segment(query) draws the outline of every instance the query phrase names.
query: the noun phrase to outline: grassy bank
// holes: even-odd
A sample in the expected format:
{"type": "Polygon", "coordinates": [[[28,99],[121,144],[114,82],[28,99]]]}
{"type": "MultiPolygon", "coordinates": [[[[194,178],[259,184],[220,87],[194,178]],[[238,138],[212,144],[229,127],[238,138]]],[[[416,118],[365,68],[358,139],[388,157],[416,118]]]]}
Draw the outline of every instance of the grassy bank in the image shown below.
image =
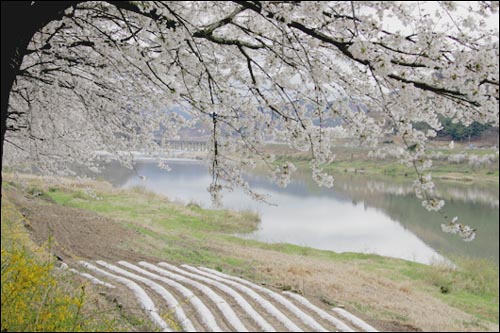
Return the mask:
{"type": "MultiPolygon", "coordinates": [[[[258,227],[259,217],[250,212],[236,212],[204,209],[193,203],[186,205],[171,202],[166,198],[138,188],[119,190],[104,182],[80,183],[72,180],[56,181],[32,177],[6,178],[2,205],[12,205],[17,211],[24,210],[33,212],[30,223],[36,224],[39,218],[35,212],[51,211],[50,219],[58,219],[56,212],[66,211],[81,216],[102,216],[117,225],[112,235],[121,241],[114,243],[112,239],[106,244],[100,246],[116,247],[132,256],[148,256],[178,264],[185,263],[204,266],[242,276],[248,279],[284,290],[294,290],[329,305],[343,305],[370,320],[378,327],[389,329],[430,330],[452,331],[461,330],[498,330],[498,268],[489,263],[462,259],[455,261],[459,269],[442,266],[431,266],[373,255],[349,253],[341,254],[287,244],[270,244],[238,238],[232,235],[251,231],[258,227]]],[[[3,237],[14,232],[2,229],[2,261],[3,257],[3,237]]],[[[68,260],[72,260],[70,244],[65,246],[68,260]]],[[[77,256],[90,258],[94,252],[81,252],[77,256]]],[[[12,221],[19,226],[22,221],[12,221]]]]}
{"type": "MultiPolygon", "coordinates": [[[[434,160],[433,165],[430,171],[435,179],[468,182],[475,181],[499,183],[499,167],[498,158],[495,163],[476,166],[471,165],[466,161],[459,163],[455,163],[448,161],[448,157],[452,155],[464,153],[480,157],[488,154],[495,154],[496,150],[490,148],[486,149],[467,149],[464,147],[458,147],[452,150],[444,148],[431,148],[428,154],[438,154],[441,156],[439,160],[434,160]]],[[[389,158],[382,160],[373,159],[368,156],[370,150],[362,147],[340,146],[336,146],[334,150],[336,157],[334,162],[321,166],[326,170],[335,173],[345,172],[360,173],[393,177],[414,179],[416,175],[415,170],[402,165],[399,161],[389,158]]],[[[282,145],[269,145],[267,148],[267,154],[274,154],[277,158],[275,162],[277,165],[286,161],[292,162],[299,168],[308,168],[311,157],[309,153],[299,152],[286,148],[282,145]]]]}

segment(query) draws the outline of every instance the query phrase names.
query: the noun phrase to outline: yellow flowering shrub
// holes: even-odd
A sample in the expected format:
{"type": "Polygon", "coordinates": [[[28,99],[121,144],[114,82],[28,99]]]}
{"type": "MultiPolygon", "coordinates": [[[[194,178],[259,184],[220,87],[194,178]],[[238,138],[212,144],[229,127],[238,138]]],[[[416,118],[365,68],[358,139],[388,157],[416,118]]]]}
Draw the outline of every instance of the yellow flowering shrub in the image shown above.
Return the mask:
{"type": "Polygon", "coordinates": [[[96,309],[94,305],[95,301],[88,296],[86,290],[86,284],[78,284],[72,279],[70,274],[54,267],[54,258],[50,253],[50,240],[43,246],[36,246],[30,239],[29,235],[23,226],[31,223],[3,196],[2,201],[1,220],[1,331],[100,331],[123,330],[127,324],[123,322],[121,315],[114,307],[107,309],[96,309]]]}
{"type": "Polygon", "coordinates": [[[62,288],[54,271],[54,264],[53,260],[46,250],[46,246],[37,249],[30,241],[29,237],[22,227],[22,223],[30,223],[11,205],[2,203],[2,215],[1,270],[1,331],[79,331],[83,330],[82,324],[81,311],[85,298],[85,290],[84,285],[80,288],[62,288]]]}

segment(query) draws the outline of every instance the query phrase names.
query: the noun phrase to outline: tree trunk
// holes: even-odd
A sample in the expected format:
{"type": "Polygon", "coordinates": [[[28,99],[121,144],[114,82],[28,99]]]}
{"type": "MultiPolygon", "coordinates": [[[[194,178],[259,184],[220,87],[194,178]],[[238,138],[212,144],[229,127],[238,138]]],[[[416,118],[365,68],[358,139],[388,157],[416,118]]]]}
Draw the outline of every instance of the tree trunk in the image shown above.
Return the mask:
{"type": "MultiPolygon", "coordinates": [[[[66,9],[78,3],[77,1],[38,1],[34,2],[30,1],[1,1],[1,8],[1,105],[0,170],[3,168],[3,149],[5,136],[7,129],[7,123],[9,99],[10,93],[20,69],[24,56],[27,52],[28,45],[36,31],[42,28],[50,22],[62,18],[66,9]]],[[[2,179],[0,172],[0,185],[2,179]]]]}

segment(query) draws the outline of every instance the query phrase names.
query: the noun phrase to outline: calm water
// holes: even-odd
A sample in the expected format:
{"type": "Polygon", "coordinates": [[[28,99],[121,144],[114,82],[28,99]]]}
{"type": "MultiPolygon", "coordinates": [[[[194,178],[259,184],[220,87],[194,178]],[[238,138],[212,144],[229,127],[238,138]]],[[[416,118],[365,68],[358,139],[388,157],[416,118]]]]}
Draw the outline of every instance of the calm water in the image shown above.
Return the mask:
{"type": "MultiPolygon", "coordinates": [[[[335,186],[331,189],[317,188],[308,173],[298,174],[289,186],[284,189],[274,185],[267,177],[252,173],[247,179],[255,191],[272,195],[270,199],[277,206],[272,206],[252,200],[239,190],[224,195],[224,207],[232,209],[248,209],[258,212],[261,218],[259,229],[253,233],[239,236],[267,242],[284,242],[338,252],[354,252],[373,253],[425,263],[443,260],[449,253],[490,259],[499,264],[499,202],[498,187],[494,185],[479,185],[439,184],[440,193],[447,201],[444,212],[451,217],[459,215],[459,221],[478,229],[476,240],[469,243],[461,241],[459,237],[441,232],[440,224],[446,222],[439,214],[427,212],[412,194],[410,183],[396,183],[386,177],[381,179],[353,174],[335,174],[335,186]]],[[[121,187],[143,186],[152,191],[166,195],[171,199],[186,202],[195,202],[207,208],[211,207],[210,196],[206,190],[211,179],[205,166],[193,161],[169,161],[170,173],[158,168],[154,162],[143,161],[136,164],[138,174],[146,176],[147,180],[143,181],[132,171],[113,164],[100,176],[121,187]]]]}

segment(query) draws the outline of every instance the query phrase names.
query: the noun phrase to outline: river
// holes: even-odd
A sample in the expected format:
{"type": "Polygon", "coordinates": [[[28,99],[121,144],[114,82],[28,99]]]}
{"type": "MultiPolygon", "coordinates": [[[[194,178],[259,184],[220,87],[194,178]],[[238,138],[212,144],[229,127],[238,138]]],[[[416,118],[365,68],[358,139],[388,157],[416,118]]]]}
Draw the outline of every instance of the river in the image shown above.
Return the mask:
{"type": "MultiPolygon", "coordinates": [[[[335,174],[335,186],[331,189],[319,188],[312,180],[309,173],[299,171],[287,188],[281,188],[273,184],[270,179],[256,172],[247,174],[247,179],[255,191],[271,195],[269,201],[276,205],[270,205],[252,200],[239,190],[224,194],[224,208],[241,210],[245,209],[257,212],[262,219],[258,229],[252,233],[238,236],[266,242],[282,242],[338,252],[352,252],[371,253],[429,264],[445,260],[451,255],[489,259],[499,265],[499,203],[498,184],[477,184],[437,183],[438,192],[447,202],[443,212],[450,218],[458,216],[460,222],[478,229],[476,240],[464,243],[457,235],[442,233],[440,225],[446,222],[442,215],[426,211],[412,193],[411,182],[349,173],[335,174]]],[[[137,161],[136,166],[137,173],[113,163],[109,164],[100,177],[122,188],[141,186],[185,203],[194,202],[206,208],[211,208],[210,196],[206,190],[211,180],[205,165],[193,160],[172,160],[167,162],[172,171],[161,170],[153,161],[137,161]],[[138,175],[145,176],[145,180],[141,179],[138,175]]]]}

